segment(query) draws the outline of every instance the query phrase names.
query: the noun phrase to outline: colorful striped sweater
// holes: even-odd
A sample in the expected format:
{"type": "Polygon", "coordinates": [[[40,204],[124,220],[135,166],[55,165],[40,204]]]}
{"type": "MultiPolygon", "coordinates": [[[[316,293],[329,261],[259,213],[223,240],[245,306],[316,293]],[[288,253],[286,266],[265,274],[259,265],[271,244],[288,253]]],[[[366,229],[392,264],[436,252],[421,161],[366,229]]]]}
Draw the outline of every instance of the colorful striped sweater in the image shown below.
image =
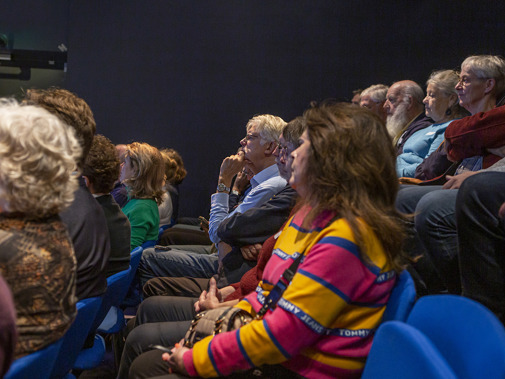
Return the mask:
{"type": "Polygon", "coordinates": [[[233,372],[267,364],[282,364],[287,368],[309,378],[359,377],[371,346],[373,333],[380,323],[387,302],[396,280],[395,274],[391,271],[380,243],[371,231],[364,235],[366,254],[373,263],[363,262],[348,223],[343,219],[338,219],[323,228],[331,220],[332,214],[324,211],[314,222],[311,230],[302,229],[301,224],[309,209],[303,207],[288,223],[279,237],[256,292],[249,295],[237,305],[253,314],[261,308],[262,302],[284,271],[299,254],[305,252],[305,256],[289,287],[285,291],[276,308],[269,311],[262,320],[256,320],[238,330],[205,338],[184,354],[184,365],[191,376],[211,377],[227,375],[233,372]]]}

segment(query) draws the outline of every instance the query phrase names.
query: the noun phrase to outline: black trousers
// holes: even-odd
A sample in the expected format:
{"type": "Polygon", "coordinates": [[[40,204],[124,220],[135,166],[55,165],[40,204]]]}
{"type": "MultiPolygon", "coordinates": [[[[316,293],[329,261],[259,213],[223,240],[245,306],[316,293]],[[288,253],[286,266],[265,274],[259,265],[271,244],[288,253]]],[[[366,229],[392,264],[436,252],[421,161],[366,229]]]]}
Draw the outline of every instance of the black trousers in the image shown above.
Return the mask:
{"type": "Polygon", "coordinates": [[[155,296],[146,299],[141,304],[139,308],[134,322],[135,326],[127,335],[119,367],[118,378],[127,378],[130,367],[135,358],[141,354],[152,349],[149,345],[154,345],[173,346],[182,339],[189,328],[192,320],[196,314],[194,307],[194,303],[199,299],[184,297],[155,296]]]}
{"type": "Polygon", "coordinates": [[[480,302],[490,309],[505,323],[505,233],[503,220],[498,214],[501,204],[505,202],[505,173],[495,172],[478,173],[466,179],[460,189],[457,197],[456,210],[458,233],[460,269],[463,295],[480,302]]]}

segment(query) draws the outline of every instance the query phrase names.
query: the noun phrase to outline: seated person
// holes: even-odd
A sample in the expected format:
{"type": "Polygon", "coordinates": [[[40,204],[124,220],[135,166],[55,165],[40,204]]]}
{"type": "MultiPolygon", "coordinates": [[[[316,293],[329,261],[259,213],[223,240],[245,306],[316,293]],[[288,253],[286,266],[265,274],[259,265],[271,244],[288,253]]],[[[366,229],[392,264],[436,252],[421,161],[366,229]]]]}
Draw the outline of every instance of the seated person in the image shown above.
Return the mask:
{"type": "Polygon", "coordinates": [[[18,342],[15,351],[15,359],[39,350],[60,339],[71,325],[76,315],[76,262],[71,241],[58,213],[71,204],[77,187],[76,162],[82,151],[73,131],[56,117],[42,108],[29,105],[22,106],[4,99],[0,104],[0,272],[12,291],[17,315],[18,342]]]}
{"type": "Polygon", "coordinates": [[[128,269],[130,260],[130,237],[131,231],[128,219],[110,194],[116,179],[119,175],[120,165],[115,148],[111,141],[102,135],[94,135],[93,142],[90,151],[83,165],[82,171],[82,175],[89,190],[103,209],[107,223],[110,239],[110,255],[106,267],[105,273],[107,277],[124,270],[128,269]]]}
{"type": "Polygon", "coordinates": [[[154,245],[158,238],[159,230],[159,216],[158,205],[162,200],[162,189],[164,178],[164,168],[163,159],[158,149],[146,143],[141,143],[135,142],[127,146],[125,161],[121,166],[120,180],[126,185],[128,193],[129,200],[122,210],[129,220],[131,225],[131,250],[148,242],[154,245]]]}
{"type": "MultiPolygon", "coordinates": [[[[72,204],[60,213],[61,219],[65,225],[72,241],[77,262],[77,271],[76,294],[78,300],[101,295],[106,291],[107,285],[105,269],[110,253],[110,242],[104,212],[88,190],[82,177],[79,177],[79,186],[75,192],[72,204]]],[[[81,145],[82,153],[76,157],[77,166],[80,170],[91,147],[96,128],[96,124],[91,110],[85,101],[67,90],[55,88],[45,90],[27,90],[26,101],[36,104],[54,114],[75,132],[77,139],[81,145]]]]}
{"type": "MultiPolygon", "coordinates": [[[[405,143],[401,154],[397,156],[397,175],[400,177],[414,177],[417,173],[416,169],[421,164],[433,153],[437,151],[443,143],[444,139],[444,132],[453,120],[465,116],[466,112],[459,104],[458,97],[455,87],[459,80],[459,76],[457,72],[452,70],[442,70],[433,72],[427,82],[427,94],[423,101],[425,105],[425,112],[426,116],[432,119],[435,123],[414,133],[405,143]]],[[[434,177],[443,174],[452,163],[447,161],[446,154],[439,158],[444,162],[436,164],[444,171],[440,172],[440,168],[429,167],[425,164],[424,170],[429,170],[434,177]]],[[[436,162],[431,163],[433,166],[436,162]]]]}
{"type": "MultiPolygon", "coordinates": [[[[277,147],[280,133],[286,124],[281,118],[270,115],[260,115],[250,119],[246,127],[248,135],[240,141],[244,155],[236,154],[226,158],[222,163],[218,180],[217,192],[211,198],[211,209],[209,223],[209,239],[216,244],[220,250],[221,259],[231,250],[230,246],[221,242],[217,232],[221,223],[236,215],[244,213],[251,208],[261,206],[286,186],[286,180],[280,177],[273,153],[277,147]],[[255,174],[251,181],[251,189],[240,205],[230,212],[228,204],[231,183],[233,178],[245,166],[255,174]]],[[[217,273],[220,258],[215,255],[206,255],[173,250],[166,252],[148,250],[143,253],[139,268],[140,281],[159,276],[170,276],[177,277],[188,276],[202,278],[209,278],[217,273]]]]}
{"type": "Polygon", "coordinates": [[[300,146],[291,155],[293,159],[290,183],[306,204],[290,219],[277,239],[273,253],[263,272],[263,279],[258,289],[235,306],[256,315],[279,276],[301,254],[302,260],[291,282],[276,305],[270,308],[265,315],[234,331],[204,338],[191,349],[181,346],[174,348],[170,357],[155,350],[144,353],[135,360],[130,370],[130,377],[148,377],[168,374],[169,368],[185,376],[226,376],[238,371],[269,365],[272,377],[293,377],[297,375],[305,377],[360,377],[375,331],[379,324],[396,279],[396,273],[402,270],[404,259],[401,254],[402,236],[401,216],[394,208],[395,192],[398,186],[394,163],[395,153],[384,123],[372,113],[348,104],[326,104],[307,110],[304,115],[307,128],[300,140],[300,146]]]}
{"type": "Polygon", "coordinates": [[[376,114],[386,123],[387,115],[384,106],[388,89],[387,85],[381,84],[377,84],[369,87],[364,90],[361,94],[360,102],[360,106],[368,109],[376,114]]]}

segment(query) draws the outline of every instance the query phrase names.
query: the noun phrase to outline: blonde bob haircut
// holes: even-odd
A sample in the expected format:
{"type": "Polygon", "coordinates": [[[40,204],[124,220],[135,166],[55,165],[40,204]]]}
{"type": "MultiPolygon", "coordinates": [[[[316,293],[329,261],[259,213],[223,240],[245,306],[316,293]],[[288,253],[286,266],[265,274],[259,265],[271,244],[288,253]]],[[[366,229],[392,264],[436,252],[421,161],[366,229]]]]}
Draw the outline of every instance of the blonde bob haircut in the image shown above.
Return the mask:
{"type": "Polygon", "coordinates": [[[145,143],[134,142],[134,143],[127,145],[126,153],[125,157],[129,159],[135,174],[130,178],[124,181],[128,189],[129,198],[147,199],[151,198],[161,205],[163,192],[162,187],[164,183],[165,173],[165,167],[163,158],[160,152],[157,148],[145,143]]]}
{"type": "Polygon", "coordinates": [[[74,193],[78,186],[78,176],[76,163],[81,154],[81,148],[71,128],[66,125],[56,116],[42,108],[31,105],[21,105],[13,99],[0,99],[0,206],[7,212],[19,212],[30,218],[44,218],[57,214],[72,203],[74,199],[74,193]]]}
{"type": "Polygon", "coordinates": [[[256,116],[249,120],[246,126],[246,130],[249,131],[254,124],[256,127],[256,132],[258,132],[261,137],[261,145],[272,142],[279,143],[279,137],[283,129],[287,124],[281,117],[265,114],[256,116]]]}

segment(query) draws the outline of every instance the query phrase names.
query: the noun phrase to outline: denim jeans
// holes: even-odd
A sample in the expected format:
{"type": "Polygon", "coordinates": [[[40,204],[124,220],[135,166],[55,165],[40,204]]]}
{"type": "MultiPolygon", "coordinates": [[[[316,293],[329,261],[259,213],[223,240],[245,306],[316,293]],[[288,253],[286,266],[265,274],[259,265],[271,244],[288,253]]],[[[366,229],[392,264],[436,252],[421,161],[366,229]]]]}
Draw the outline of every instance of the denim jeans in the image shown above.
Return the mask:
{"type": "Polygon", "coordinates": [[[188,252],[180,250],[170,250],[166,251],[158,248],[150,248],[143,252],[138,271],[139,276],[142,288],[149,279],[157,277],[184,277],[186,276],[198,278],[209,278],[216,274],[218,269],[218,259],[217,254],[213,254],[207,255],[188,252]]]}

